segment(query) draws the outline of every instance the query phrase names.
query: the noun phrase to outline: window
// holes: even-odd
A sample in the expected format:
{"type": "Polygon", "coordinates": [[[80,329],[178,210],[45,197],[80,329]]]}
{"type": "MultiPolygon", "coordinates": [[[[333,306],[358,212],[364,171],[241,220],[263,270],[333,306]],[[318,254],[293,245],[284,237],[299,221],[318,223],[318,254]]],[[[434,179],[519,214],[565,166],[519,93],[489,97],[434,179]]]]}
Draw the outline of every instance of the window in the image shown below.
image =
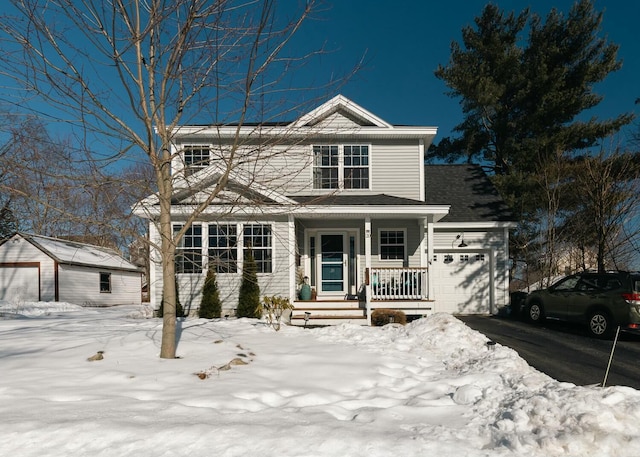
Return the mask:
{"type": "Polygon", "coordinates": [[[369,145],[313,145],[313,189],[370,189],[369,175],[369,145]]]}
{"type": "MultiPolygon", "coordinates": [[[[186,231],[176,249],[176,273],[202,273],[202,226],[194,224],[186,231]]],[[[182,229],[183,225],[174,225],[174,234],[182,229]]]]}
{"type": "Polygon", "coordinates": [[[404,260],[405,256],[405,233],[401,230],[380,230],[380,258],[383,260],[395,260],[397,259],[404,260]]]}
{"type": "Polygon", "coordinates": [[[185,170],[187,174],[191,174],[210,165],[210,151],[208,146],[199,145],[201,146],[184,146],[184,158],[185,170]]]}
{"type": "Polygon", "coordinates": [[[111,273],[105,273],[101,272],[99,281],[100,293],[111,293],[111,273]]]}
{"type": "Polygon", "coordinates": [[[245,224],[243,231],[243,241],[245,258],[250,248],[256,263],[258,273],[271,273],[273,270],[273,261],[272,232],[270,225],[260,224],[245,224]]]}
{"type": "Polygon", "coordinates": [[[237,226],[228,224],[219,224],[217,225],[209,225],[209,235],[208,233],[209,245],[208,262],[209,268],[214,268],[217,273],[237,273],[237,226]]]}
{"type": "Polygon", "coordinates": [[[355,145],[353,146],[344,146],[344,189],[369,189],[369,148],[365,145],[355,145]]]}
{"type": "Polygon", "coordinates": [[[338,175],[339,171],[338,150],[338,146],[334,145],[327,145],[323,146],[313,146],[314,156],[314,189],[337,189],[339,184],[338,175]]]}

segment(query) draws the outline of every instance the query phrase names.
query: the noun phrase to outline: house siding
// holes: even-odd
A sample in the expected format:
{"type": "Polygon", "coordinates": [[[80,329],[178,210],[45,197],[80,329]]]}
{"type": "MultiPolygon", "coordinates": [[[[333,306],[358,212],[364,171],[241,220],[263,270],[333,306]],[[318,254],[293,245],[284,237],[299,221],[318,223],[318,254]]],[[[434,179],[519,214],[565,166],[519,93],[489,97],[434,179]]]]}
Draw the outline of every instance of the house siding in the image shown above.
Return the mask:
{"type": "Polygon", "coordinates": [[[89,267],[69,265],[59,265],[58,270],[59,292],[59,301],[73,303],[86,306],[105,306],[141,304],[141,274],[137,272],[118,271],[89,267]],[[111,293],[100,293],[100,273],[111,273],[111,293]]]}
{"type": "Polygon", "coordinates": [[[55,301],[55,261],[30,243],[19,236],[15,236],[0,246],[0,264],[29,263],[33,262],[39,263],[40,277],[40,301],[55,301]]]}
{"type": "Polygon", "coordinates": [[[416,142],[398,141],[393,143],[387,142],[378,142],[372,143],[371,154],[371,174],[372,192],[378,194],[382,193],[390,195],[418,200],[422,199],[420,174],[423,163],[416,160],[422,160],[420,153],[420,145],[416,142]]]}

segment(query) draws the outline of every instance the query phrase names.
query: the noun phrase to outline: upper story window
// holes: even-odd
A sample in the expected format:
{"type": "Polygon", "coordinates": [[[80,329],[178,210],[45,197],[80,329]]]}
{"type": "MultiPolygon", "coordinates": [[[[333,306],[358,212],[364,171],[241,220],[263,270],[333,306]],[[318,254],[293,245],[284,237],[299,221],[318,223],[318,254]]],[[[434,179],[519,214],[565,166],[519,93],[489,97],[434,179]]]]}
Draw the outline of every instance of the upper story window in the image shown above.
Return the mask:
{"type": "Polygon", "coordinates": [[[366,145],[344,145],[344,189],[369,189],[369,147],[366,145]]]}
{"type": "MultiPolygon", "coordinates": [[[[193,224],[187,230],[176,248],[175,258],[176,266],[175,264],[176,273],[202,273],[202,225],[193,224]]],[[[178,224],[173,226],[174,234],[182,229],[182,225],[178,224]]]]}
{"type": "Polygon", "coordinates": [[[369,145],[313,145],[313,189],[370,189],[369,178],[370,174],[369,165],[369,145]]]}
{"type": "Polygon", "coordinates": [[[210,150],[209,146],[203,145],[187,145],[183,147],[185,171],[188,174],[192,174],[201,169],[210,165],[210,150]]]}

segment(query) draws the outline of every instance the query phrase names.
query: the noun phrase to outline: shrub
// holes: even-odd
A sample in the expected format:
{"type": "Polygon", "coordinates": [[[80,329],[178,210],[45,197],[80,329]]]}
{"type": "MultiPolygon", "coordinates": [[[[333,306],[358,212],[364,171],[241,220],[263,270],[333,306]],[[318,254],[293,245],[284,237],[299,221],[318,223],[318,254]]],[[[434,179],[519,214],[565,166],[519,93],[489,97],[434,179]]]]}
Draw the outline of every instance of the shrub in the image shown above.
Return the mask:
{"type": "Polygon", "coordinates": [[[405,313],[399,310],[388,309],[384,309],[375,309],[372,313],[371,318],[373,326],[383,326],[390,323],[396,323],[400,324],[405,325],[407,321],[405,313]]]}
{"type": "Polygon", "coordinates": [[[291,310],[294,306],[290,303],[289,298],[285,298],[280,296],[275,296],[269,297],[265,296],[262,303],[263,311],[266,316],[267,323],[277,331],[280,329],[280,318],[286,310],[291,310]]]}
{"type": "Polygon", "coordinates": [[[202,299],[198,312],[199,318],[208,318],[208,319],[221,317],[222,305],[216,278],[215,269],[209,266],[203,288],[202,299]]]}
{"type": "MultiPolygon", "coordinates": [[[[177,278],[175,283],[176,299],[176,317],[184,317],[184,311],[180,302],[179,295],[179,290],[177,280],[177,278]]],[[[157,313],[157,317],[158,317],[162,318],[164,313],[164,295],[161,300],[160,306],[156,313],[157,313]]]]}
{"type": "Polygon", "coordinates": [[[254,258],[251,249],[247,249],[243,263],[242,278],[239,293],[239,301],[237,311],[237,317],[261,318],[262,313],[260,298],[260,291],[257,276],[257,266],[254,258]]]}

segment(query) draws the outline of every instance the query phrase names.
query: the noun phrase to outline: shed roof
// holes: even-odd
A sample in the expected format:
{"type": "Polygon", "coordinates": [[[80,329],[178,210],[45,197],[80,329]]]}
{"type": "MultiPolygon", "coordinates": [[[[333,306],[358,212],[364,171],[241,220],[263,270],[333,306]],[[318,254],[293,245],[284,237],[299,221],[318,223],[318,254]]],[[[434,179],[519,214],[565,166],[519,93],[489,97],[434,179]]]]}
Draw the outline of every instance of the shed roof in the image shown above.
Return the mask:
{"type": "Polygon", "coordinates": [[[118,252],[108,248],[77,242],[48,237],[37,235],[19,233],[13,236],[19,236],[29,242],[37,248],[61,264],[89,266],[115,270],[140,271],[140,268],[124,259],[118,252]]]}

